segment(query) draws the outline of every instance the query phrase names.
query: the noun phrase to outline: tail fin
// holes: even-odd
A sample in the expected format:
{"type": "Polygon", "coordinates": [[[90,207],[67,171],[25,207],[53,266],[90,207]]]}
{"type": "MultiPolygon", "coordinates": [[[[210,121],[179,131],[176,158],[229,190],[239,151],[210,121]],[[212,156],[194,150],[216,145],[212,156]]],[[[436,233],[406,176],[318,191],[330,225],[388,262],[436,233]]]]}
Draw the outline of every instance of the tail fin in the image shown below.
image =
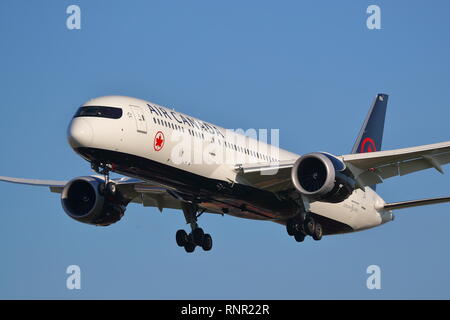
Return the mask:
{"type": "MultiPolygon", "coordinates": [[[[384,129],[385,117],[388,99],[388,94],[377,94],[374,100],[357,138],[352,150],[352,154],[357,153],[362,153],[369,152],[380,151],[382,146],[382,141],[384,129]]],[[[370,187],[374,190],[376,190],[376,184],[370,187]]]]}
{"type": "Polygon", "coordinates": [[[352,154],[357,153],[361,153],[379,151],[381,150],[385,119],[386,110],[388,99],[388,94],[377,94],[374,100],[367,116],[360,131],[352,150],[352,154]]]}

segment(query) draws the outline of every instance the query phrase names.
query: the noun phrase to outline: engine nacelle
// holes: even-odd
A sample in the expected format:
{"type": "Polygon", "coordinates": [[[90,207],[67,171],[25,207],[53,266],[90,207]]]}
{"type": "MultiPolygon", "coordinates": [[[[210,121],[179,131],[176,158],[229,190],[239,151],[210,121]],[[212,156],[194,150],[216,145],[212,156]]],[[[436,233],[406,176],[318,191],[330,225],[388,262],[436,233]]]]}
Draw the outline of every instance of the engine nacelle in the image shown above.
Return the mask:
{"type": "Polygon", "coordinates": [[[64,210],[68,216],[80,222],[100,226],[107,226],[120,220],[124,214],[127,203],[123,201],[119,195],[106,197],[100,193],[100,185],[104,183],[103,179],[91,176],[75,178],[66,184],[61,194],[61,202],[64,210]]]}
{"type": "Polygon", "coordinates": [[[300,157],[295,163],[291,172],[291,179],[297,191],[306,196],[311,200],[335,203],[341,202],[348,198],[354,191],[356,183],[352,175],[343,162],[330,154],[324,153],[310,153],[300,157]]]}

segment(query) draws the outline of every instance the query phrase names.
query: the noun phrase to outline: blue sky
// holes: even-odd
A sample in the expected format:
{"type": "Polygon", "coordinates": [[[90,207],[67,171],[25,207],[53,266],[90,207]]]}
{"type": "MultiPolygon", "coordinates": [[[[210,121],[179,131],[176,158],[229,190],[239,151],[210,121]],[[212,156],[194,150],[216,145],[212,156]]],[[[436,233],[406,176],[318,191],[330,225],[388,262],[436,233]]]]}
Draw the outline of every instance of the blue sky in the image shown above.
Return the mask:
{"type": "MultiPolygon", "coordinates": [[[[35,178],[67,179],[91,173],[89,165],[72,151],[66,141],[66,128],[77,107],[92,97],[113,94],[127,95],[149,100],[228,128],[280,128],[281,147],[300,153],[322,150],[337,154],[349,153],[374,94],[381,92],[390,94],[383,145],[384,150],[449,140],[450,26],[448,1],[120,1],[22,1],[2,0],[0,4],[0,144],[3,155],[0,159],[0,175],[35,178]],[[81,30],[67,30],[65,9],[73,3],[81,7],[81,30]],[[368,30],[366,8],[372,4],[380,5],[382,30],[368,30]]],[[[174,236],[177,229],[184,227],[184,218],[179,212],[168,210],[161,214],[157,210],[130,205],[123,220],[107,228],[95,227],[75,222],[64,214],[58,196],[45,189],[0,183],[0,298],[76,298],[196,299],[415,298],[450,298],[449,248],[450,205],[446,204],[398,211],[395,222],[369,231],[325,238],[320,242],[309,240],[299,245],[277,224],[236,219],[232,217],[202,216],[200,225],[214,236],[214,250],[208,253],[201,251],[189,255],[175,245],[174,236]],[[66,267],[73,264],[80,265],[82,274],[82,290],[66,290],[66,267]],[[382,269],[382,290],[368,290],[366,268],[374,263],[382,269]]],[[[430,170],[388,181],[377,190],[388,202],[450,194],[450,177],[430,170]]]]}

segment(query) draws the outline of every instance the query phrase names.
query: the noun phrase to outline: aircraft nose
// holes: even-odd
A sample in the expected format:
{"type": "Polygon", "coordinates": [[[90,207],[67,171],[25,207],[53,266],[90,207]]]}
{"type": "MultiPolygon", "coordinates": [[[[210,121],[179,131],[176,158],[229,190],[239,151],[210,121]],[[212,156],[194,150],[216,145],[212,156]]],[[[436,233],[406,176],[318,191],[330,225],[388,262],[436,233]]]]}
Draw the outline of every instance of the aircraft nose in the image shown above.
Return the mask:
{"type": "Polygon", "coordinates": [[[93,135],[93,131],[91,125],[85,119],[79,118],[74,118],[68,128],[68,140],[72,148],[84,147],[90,145],[92,141],[93,135]]]}

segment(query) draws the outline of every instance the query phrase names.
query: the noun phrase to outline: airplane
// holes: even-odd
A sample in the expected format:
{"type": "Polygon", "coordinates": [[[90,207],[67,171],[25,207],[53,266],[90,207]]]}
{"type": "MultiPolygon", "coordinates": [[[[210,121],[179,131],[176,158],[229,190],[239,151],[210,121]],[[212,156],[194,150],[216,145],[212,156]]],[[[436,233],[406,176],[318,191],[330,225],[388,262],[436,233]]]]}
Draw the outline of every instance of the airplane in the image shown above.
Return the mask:
{"type": "Polygon", "coordinates": [[[51,192],[59,193],[63,209],[68,216],[79,222],[99,226],[107,226],[117,222],[123,217],[128,204],[135,203],[157,208],[161,211],[165,208],[181,210],[190,229],[189,233],[181,228],[175,235],[176,244],[190,254],[199,246],[205,251],[212,250],[212,237],[199,226],[198,219],[204,213],[227,215],[248,219],[271,221],[284,226],[288,235],[300,243],[308,236],[320,241],[323,236],[355,232],[377,227],[393,220],[395,210],[438,203],[450,202],[450,197],[446,197],[387,203],[376,193],[376,186],[389,178],[431,168],[443,173],[442,165],[450,163],[450,141],[427,145],[385,151],[381,150],[388,95],[380,93],[376,95],[350,154],[336,155],[325,152],[315,152],[299,155],[261,141],[251,135],[229,130],[148,101],[124,96],[107,96],[95,98],[83,104],[76,112],[69,125],[67,133],[68,141],[73,150],[89,163],[96,174],[74,178],[69,181],[42,180],[0,177],[0,181],[49,187],[51,192]],[[120,174],[121,178],[110,178],[110,172],[120,174]]]}

